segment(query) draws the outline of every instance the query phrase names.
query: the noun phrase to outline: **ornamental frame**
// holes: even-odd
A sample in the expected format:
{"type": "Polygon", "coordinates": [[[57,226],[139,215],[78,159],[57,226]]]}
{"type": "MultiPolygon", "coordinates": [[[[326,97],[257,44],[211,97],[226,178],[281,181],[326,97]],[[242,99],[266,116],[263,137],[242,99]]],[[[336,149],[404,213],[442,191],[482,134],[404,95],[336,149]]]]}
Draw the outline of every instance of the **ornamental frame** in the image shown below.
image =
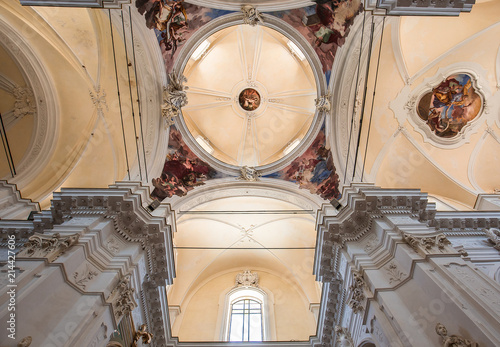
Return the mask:
{"type": "Polygon", "coordinates": [[[427,78],[414,89],[410,92],[410,87],[406,86],[400,93],[395,100],[390,103],[390,107],[393,111],[397,120],[402,127],[407,119],[416,132],[420,134],[425,142],[429,143],[439,148],[447,149],[459,147],[470,142],[470,137],[479,130],[479,126],[483,124],[488,118],[489,112],[489,107],[488,100],[491,94],[488,84],[487,73],[479,64],[467,62],[450,65],[446,67],[439,68],[435,75],[427,78]],[[456,136],[448,138],[440,137],[433,132],[425,121],[421,119],[417,112],[418,103],[424,95],[430,92],[441,83],[451,76],[458,74],[466,74],[471,77],[472,86],[481,99],[481,107],[476,117],[463,126],[463,127],[456,136]]]}

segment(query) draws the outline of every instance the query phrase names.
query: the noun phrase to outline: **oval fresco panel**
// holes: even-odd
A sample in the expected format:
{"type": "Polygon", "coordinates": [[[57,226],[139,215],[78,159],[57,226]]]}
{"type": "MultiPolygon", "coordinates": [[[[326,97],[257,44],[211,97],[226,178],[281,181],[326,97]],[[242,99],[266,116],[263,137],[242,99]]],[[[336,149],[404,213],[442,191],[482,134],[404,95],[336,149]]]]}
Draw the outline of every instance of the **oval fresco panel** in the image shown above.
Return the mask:
{"type": "Polygon", "coordinates": [[[456,136],[466,124],[476,118],[481,110],[482,103],[480,95],[476,93],[471,76],[467,74],[455,74],[448,77],[430,92],[423,95],[420,99],[417,106],[417,112],[420,118],[427,123],[433,133],[440,137],[447,138],[451,138],[456,136]]]}

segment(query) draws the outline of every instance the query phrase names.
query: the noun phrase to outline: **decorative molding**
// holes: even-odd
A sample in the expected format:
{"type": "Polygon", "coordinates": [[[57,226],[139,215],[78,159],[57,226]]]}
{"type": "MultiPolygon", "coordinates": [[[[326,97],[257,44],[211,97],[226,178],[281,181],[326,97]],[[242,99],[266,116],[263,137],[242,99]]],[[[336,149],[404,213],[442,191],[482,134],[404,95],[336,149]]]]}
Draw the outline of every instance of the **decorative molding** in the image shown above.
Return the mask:
{"type": "Polygon", "coordinates": [[[80,272],[75,272],[73,275],[74,281],[75,279],[75,284],[80,287],[84,290],[86,289],[86,283],[90,281],[96,276],[98,275],[98,271],[96,271],[92,270],[88,263],[85,264],[85,269],[79,273],[80,272]]]}
{"type": "MultiPolygon", "coordinates": [[[[45,168],[55,149],[60,120],[59,113],[59,105],[56,92],[51,78],[39,56],[33,49],[33,45],[23,36],[4,20],[0,20],[0,44],[17,63],[26,82],[26,88],[24,92],[19,89],[19,113],[35,111],[33,134],[28,148],[25,154],[16,166],[17,176],[10,181],[24,187],[33,181],[36,176],[45,168]],[[31,94],[26,89],[32,90],[33,100],[21,100],[26,97],[31,98],[31,94]]],[[[40,194],[45,196],[48,192],[40,194]]]]}
{"type": "Polygon", "coordinates": [[[445,347],[453,346],[456,347],[479,347],[478,343],[460,336],[454,335],[449,336],[446,327],[442,324],[437,322],[435,330],[437,334],[441,337],[442,341],[442,346],[445,347]]]}
{"type": "Polygon", "coordinates": [[[36,111],[36,103],[32,89],[29,87],[25,87],[17,86],[12,89],[12,93],[15,98],[14,109],[14,116],[17,118],[22,118],[27,115],[35,115],[36,111]]]}
{"type": "Polygon", "coordinates": [[[488,229],[484,229],[484,231],[489,242],[492,243],[494,248],[500,251],[500,229],[496,228],[490,228],[488,229]]]}
{"type": "Polygon", "coordinates": [[[449,235],[461,235],[466,236],[470,234],[470,236],[476,235],[479,232],[484,235],[484,229],[493,228],[500,228],[500,220],[498,217],[498,212],[486,211],[452,211],[448,212],[442,211],[444,212],[437,212],[435,218],[428,220],[428,225],[435,228],[439,231],[444,232],[449,235]]]}
{"type": "Polygon", "coordinates": [[[130,285],[130,275],[126,275],[121,279],[117,285],[112,291],[106,300],[107,303],[111,304],[116,322],[118,323],[121,319],[124,316],[131,313],[137,306],[137,304],[133,296],[134,292],[130,285]]]}
{"type": "Polygon", "coordinates": [[[45,234],[35,233],[33,236],[29,237],[29,241],[25,245],[18,255],[18,258],[47,258],[47,262],[53,262],[79,241],[79,234],[74,234],[63,237],[58,233],[52,234],[45,234]]]}
{"type": "Polygon", "coordinates": [[[189,88],[183,84],[188,81],[182,74],[177,75],[173,72],[168,74],[169,84],[163,89],[163,102],[161,106],[161,113],[163,118],[165,122],[165,127],[167,128],[174,124],[175,122],[174,118],[181,116],[181,107],[186,106],[188,102],[187,97],[186,90],[189,88]]]}
{"type": "Polygon", "coordinates": [[[444,234],[440,234],[433,236],[419,236],[403,232],[402,233],[402,239],[412,248],[417,252],[420,251],[427,254],[431,254],[436,253],[437,250],[440,253],[445,253],[451,251],[445,247],[451,243],[444,234]]]}
{"type": "Polygon", "coordinates": [[[330,101],[332,97],[331,94],[325,94],[327,95],[323,95],[316,99],[315,100],[315,106],[318,112],[322,112],[329,113],[331,109],[331,105],[330,101]]]}
{"type": "Polygon", "coordinates": [[[235,287],[241,287],[239,286],[248,287],[254,287],[258,288],[259,286],[259,277],[257,273],[253,273],[249,270],[244,270],[243,272],[236,275],[235,280],[235,287]]]}
{"type": "Polygon", "coordinates": [[[364,311],[364,301],[366,297],[364,293],[365,282],[361,273],[354,271],[352,273],[353,279],[352,283],[349,288],[350,294],[350,299],[348,303],[349,307],[351,307],[352,311],[356,314],[364,311]]]}
{"type": "Polygon", "coordinates": [[[118,241],[113,237],[111,237],[106,243],[106,249],[112,253],[113,255],[117,255],[120,251],[120,246],[118,241]]]}
{"type": "Polygon", "coordinates": [[[336,334],[337,340],[337,345],[340,347],[354,347],[354,343],[350,333],[348,329],[340,326],[336,325],[334,329],[336,334]]]}
{"type": "Polygon", "coordinates": [[[264,21],[262,16],[261,14],[254,6],[250,5],[245,5],[241,6],[241,11],[243,15],[243,20],[244,24],[247,24],[253,26],[260,24],[264,21]]]}
{"type": "Polygon", "coordinates": [[[262,176],[260,172],[258,171],[253,167],[244,166],[240,168],[240,175],[237,180],[243,180],[251,182],[259,181],[259,177],[261,177],[262,176]]]}
{"type": "Polygon", "coordinates": [[[401,282],[404,277],[408,275],[402,271],[399,270],[395,262],[391,261],[384,269],[389,276],[390,276],[389,280],[389,284],[395,283],[397,282],[401,282]]]}
{"type": "Polygon", "coordinates": [[[108,110],[109,112],[109,108],[106,102],[106,94],[104,90],[101,90],[101,86],[99,85],[94,89],[95,93],[89,90],[89,94],[92,101],[97,110],[99,115],[103,115],[103,108],[105,108],[107,112],[108,110]]]}
{"type": "Polygon", "coordinates": [[[386,14],[390,16],[458,16],[463,12],[470,12],[476,0],[445,1],[427,0],[415,0],[410,1],[406,0],[378,0],[377,4],[377,8],[387,10],[386,14]]]}
{"type": "Polygon", "coordinates": [[[367,253],[369,253],[374,250],[374,249],[378,244],[380,241],[377,236],[377,235],[374,234],[368,237],[366,244],[365,242],[364,251],[367,253]]]}

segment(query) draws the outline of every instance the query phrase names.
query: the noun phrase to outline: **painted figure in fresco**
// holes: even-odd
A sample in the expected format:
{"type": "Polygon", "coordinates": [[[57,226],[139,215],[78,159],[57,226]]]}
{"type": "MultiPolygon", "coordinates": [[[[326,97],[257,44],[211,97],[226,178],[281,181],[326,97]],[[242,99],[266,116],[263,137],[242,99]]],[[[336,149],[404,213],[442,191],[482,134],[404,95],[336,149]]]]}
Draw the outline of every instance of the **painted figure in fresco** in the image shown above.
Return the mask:
{"type": "Polygon", "coordinates": [[[174,126],[170,129],[169,144],[169,151],[160,177],[152,179],[152,183],[155,188],[151,193],[151,197],[160,201],[173,196],[185,196],[191,190],[198,186],[203,185],[206,180],[216,175],[215,170],[195,156],[189,149],[184,142],[180,133],[174,126]]]}
{"type": "Polygon", "coordinates": [[[158,30],[162,32],[162,40],[160,43],[164,45],[166,51],[171,51],[172,57],[177,49],[178,45],[184,42],[183,33],[188,27],[187,15],[182,3],[182,1],[176,1],[163,3],[156,22],[158,30]]]}
{"type": "Polygon", "coordinates": [[[188,26],[187,15],[183,5],[183,0],[176,1],[160,0],[136,0],[136,6],[141,14],[145,13],[146,23],[149,29],[154,29],[153,28],[161,32],[160,35],[161,39],[160,44],[164,46],[166,51],[171,51],[172,57],[177,49],[178,45],[184,41],[183,34],[188,26]]]}
{"type": "Polygon", "coordinates": [[[316,38],[315,45],[319,47],[324,44],[329,44],[333,43],[340,45],[347,29],[352,23],[352,21],[357,11],[352,11],[352,13],[348,14],[347,8],[353,7],[352,0],[313,0],[316,4],[314,19],[309,25],[314,32],[316,38]],[[336,13],[342,11],[345,18],[341,21],[336,20],[336,13]]]}
{"type": "Polygon", "coordinates": [[[251,88],[246,88],[240,93],[239,98],[239,103],[242,108],[248,111],[253,111],[259,107],[261,99],[259,94],[255,89],[251,88]]]}
{"type": "Polygon", "coordinates": [[[458,134],[463,127],[471,120],[476,117],[481,107],[480,97],[475,92],[472,83],[471,77],[465,74],[457,74],[449,77],[432,90],[430,98],[424,96],[420,101],[418,107],[419,116],[426,121],[430,128],[440,137],[452,137],[458,134]]]}
{"type": "Polygon", "coordinates": [[[341,196],[338,187],[339,181],[336,173],[332,155],[330,150],[325,147],[325,140],[324,133],[322,130],[309,149],[302,155],[291,163],[281,174],[281,178],[298,183],[300,188],[307,189],[312,193],[316,193],[326,200],[330,200],[341,196]]]}

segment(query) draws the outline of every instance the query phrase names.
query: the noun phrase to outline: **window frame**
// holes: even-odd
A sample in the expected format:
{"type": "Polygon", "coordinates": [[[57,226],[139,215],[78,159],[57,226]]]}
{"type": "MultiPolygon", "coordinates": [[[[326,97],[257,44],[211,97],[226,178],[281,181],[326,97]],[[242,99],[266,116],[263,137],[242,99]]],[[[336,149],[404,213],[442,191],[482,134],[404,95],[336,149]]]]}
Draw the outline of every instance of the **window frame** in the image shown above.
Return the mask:
{"type": "Polygon", "coordinates": [[[229,327],[231,320],[231,315],[232,305],[236,302],[245,299],[255,300],[261,304],[262,330],[262,341],[268,341],[272,340],[275,333],[272,328],[274,328],[273,319],[274,319],[273,304],[268,302],[273,299],[268,297],[268,293],[260,288],[252,287],[237,287],[230,290],[223,296],[224,304],[219,306],[223,309],[220,311],[219,316],[222,316],[219,340],[222,341],[229,342],[229,327]]]}

